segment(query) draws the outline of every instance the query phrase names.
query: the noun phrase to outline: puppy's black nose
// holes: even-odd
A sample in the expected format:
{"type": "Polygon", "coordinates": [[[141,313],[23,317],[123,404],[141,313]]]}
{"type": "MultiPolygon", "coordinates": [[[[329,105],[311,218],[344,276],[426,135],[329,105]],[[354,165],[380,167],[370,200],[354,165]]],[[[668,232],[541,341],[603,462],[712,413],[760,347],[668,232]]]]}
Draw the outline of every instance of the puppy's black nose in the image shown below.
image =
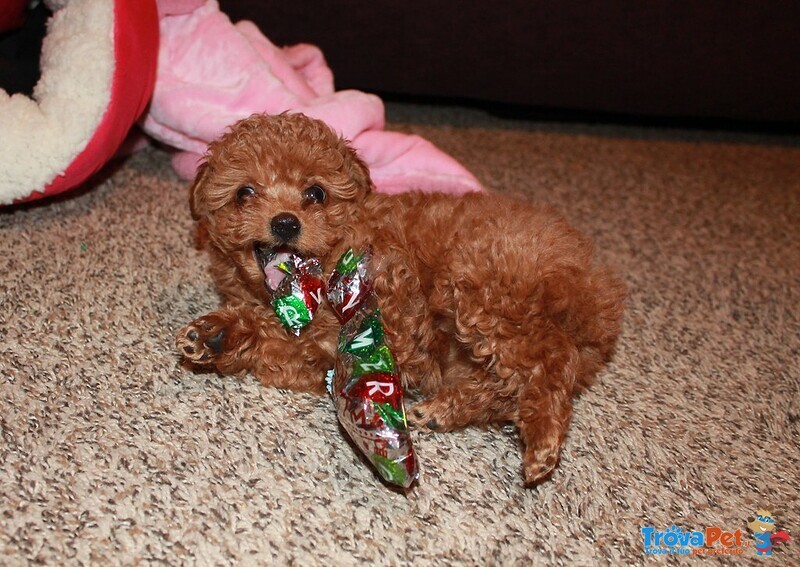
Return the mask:
{"type": "Polygon", "coordinates": [[[275,236],[284,241],[289,241],[299,234],[301,227],[300,220],[294,215],[290,213],[281,213],[272,218],[271,223],[271,231],[275,236]]]}

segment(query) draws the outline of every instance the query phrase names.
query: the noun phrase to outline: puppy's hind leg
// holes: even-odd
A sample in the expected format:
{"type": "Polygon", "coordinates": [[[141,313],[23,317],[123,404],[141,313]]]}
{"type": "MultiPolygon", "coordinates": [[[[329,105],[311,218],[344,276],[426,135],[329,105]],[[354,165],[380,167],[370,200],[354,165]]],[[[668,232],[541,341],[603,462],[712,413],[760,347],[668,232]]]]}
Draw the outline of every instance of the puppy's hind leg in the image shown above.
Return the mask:
{"type": "Polygon", "coordinates": [[[490,375],[482,365],[464,362],[448,366],[445,372],[445,385],[431,397],[419,403],[412,408],[409,415],[411,421],[414,426],[435,431],[450,431],[470,425],[483,425],[513,421],[517,406],[518,390],[514,384],[491,379],[490,375]]]}
{"type": "Polygon", "coordinates": [[[557,332],[553,332],[538,341],[536,348],[539,353],[539,361],[523,384],[520,390],[516,423],[524,446],[523,470],[526,483],[534,484],[547,478],[557,465],[572,415],[572,401],[580,358],[578,350],[568,337],[557,332]]]}

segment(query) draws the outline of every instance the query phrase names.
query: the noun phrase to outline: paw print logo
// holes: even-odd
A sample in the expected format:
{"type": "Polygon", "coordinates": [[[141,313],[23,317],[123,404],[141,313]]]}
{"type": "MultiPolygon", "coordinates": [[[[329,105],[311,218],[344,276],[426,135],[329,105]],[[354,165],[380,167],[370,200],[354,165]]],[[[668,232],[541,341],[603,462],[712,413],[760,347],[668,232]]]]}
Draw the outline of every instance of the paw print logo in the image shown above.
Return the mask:
{"type": "Polygon", "coordinates": [[[756,514],[755,518],[747,524],[755,541],[755,546],[758,555],[772,555],[773,547],[777,544],[787,544],[790,540],[790,536],[786,531],[782,530],[776,531],[777,524],[774,515],[769,511],[765,509],[759,509],[756,514]]]}
{"type": "Polygon", "coordinates": [[[673,524],[671,527],[667,528],[663,534],[662,539],[663,544],[667,546],[672,548],[677,546],[681,543],[682,537],[684,533],[682,529],[677,526],[673,524]]]}

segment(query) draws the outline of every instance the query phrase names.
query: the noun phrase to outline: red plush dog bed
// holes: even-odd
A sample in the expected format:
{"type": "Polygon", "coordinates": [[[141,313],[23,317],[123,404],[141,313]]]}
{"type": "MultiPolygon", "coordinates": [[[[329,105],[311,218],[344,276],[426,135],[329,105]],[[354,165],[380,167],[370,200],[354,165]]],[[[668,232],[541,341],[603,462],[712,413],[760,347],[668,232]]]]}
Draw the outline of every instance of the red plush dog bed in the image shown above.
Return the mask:
{"type": "MultiPolygon", "coordinates": [[[[155,0],[48,0],[47,4],[53,11],[42,46],[40,62],[41,76],[31,96],[0,92],[0,205],[28,201],[60,193],[80,184],[96,172],[114,155],[135,121],[145,109],[154,87],[158,48],[158,18],[155,0]]],[[[12,0],[0,15],[0,26],[19,24],[22,2],[12,0]]]]}

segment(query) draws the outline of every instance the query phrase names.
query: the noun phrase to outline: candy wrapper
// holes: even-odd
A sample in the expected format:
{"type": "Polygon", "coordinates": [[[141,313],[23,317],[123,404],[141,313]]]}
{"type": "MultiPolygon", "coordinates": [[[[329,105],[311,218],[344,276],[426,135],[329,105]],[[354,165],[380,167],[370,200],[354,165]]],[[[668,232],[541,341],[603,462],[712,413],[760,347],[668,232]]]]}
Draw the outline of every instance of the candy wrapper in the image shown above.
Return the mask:
{"type": "Polygon", "coordinates": [[[368,247],[359,254],[349,249],[342,257],[328,281],[327,297],[330,304],[342,323],[338,346],[338,359],[335,369],[328,374],[328,386],[335,403],[339,420],[353,441],[374,465],[383,479],[390,483],[408,488],[418,476],[418,465],[413,449],[405,413],[401,381],[392,353],[386,341],[380,312],[368,268],[373,255],[368,247]]]}
{"type": "Polygon", "coordinates": [[[328,281],[327,292],[329,303],[342,324],[344,325],[355,315],[369,307],[366,303],[376,303],[375,296],[372,287],[372,283],[367,270],[372,258],[372,250],[368,248],[358,255],[350,248],[341,257],[328,281]]]}
{"type": "Polygon", "coordinates": [[[323,298],[325,282],[322,276],[322,270],[320,262],[316,259],[305,259],[293,254],[285,260],[279,263],[274,267],[286,274],[273,295],[272,307],[281,322],[292,334],[299,335],[300,331],[311,322],[323,298]]]}

